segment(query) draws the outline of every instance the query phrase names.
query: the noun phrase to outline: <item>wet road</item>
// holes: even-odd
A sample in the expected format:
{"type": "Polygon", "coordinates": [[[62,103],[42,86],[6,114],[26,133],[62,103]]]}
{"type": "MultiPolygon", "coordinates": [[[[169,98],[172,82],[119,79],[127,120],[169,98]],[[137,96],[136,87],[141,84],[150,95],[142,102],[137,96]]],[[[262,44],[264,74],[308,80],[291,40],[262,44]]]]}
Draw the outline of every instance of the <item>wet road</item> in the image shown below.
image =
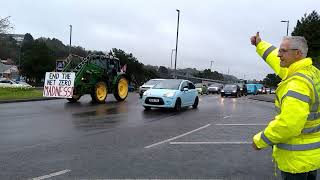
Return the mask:
{"type": "Polygon", "coordinates": [[[238,98],[221,98],[215,95],[201,96],[198,109],[184,109],[180,114],[170,110],[157,109],[150,111],[145,111],[139,102],[137,94],[130,94],[126,102],[116,103],[112,96],[108,97],[106,104],[92,104],[89,97],[81,98],[80,103],[72,104],[64,100],[53,100],[47,101],[0,104],[0,179],[27,179],[44,176],[56,179],[97,179],[120,178],[167,178],[244,179],[275,179],[270,149],[259,151],[253,151],[250,144],[253,135],[266,126],[273,116],[274,107],[272,103],[262,102],[251,100],[246,97],[238,98]]]}

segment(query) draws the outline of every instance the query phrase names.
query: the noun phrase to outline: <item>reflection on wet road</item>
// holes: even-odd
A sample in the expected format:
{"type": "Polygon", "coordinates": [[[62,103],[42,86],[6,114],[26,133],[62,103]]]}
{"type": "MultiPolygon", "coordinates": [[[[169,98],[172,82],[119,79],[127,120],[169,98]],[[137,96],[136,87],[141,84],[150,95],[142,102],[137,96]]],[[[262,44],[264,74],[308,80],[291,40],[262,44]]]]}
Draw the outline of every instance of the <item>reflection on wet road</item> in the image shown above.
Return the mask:
{"type": "Polygon", "coordinates": [[[79,103],[70,103],[63,99],[46,101],[5,104],[0,104],[0,161],[7,165],[1,167],[4,174],[0,174],[0,179],[24,179],[60,171],[64,169],[71,170],[61,179],[102,178],[173,178],[189,178],[196,174],[201,178],[227,178],[234,174],[245,177],[249,174],[238,172],[239,169],[243,171],[261,165],[261,171],[252,174],[252,176],[269,175],[268,171],[273,168],[266,159],[270,156],[265,155],[258,159],[247,153],[253,153],[250,148],[244,144],[233,149],[233,145],[207,145],[213,142],[223,142],[233,141],[250,142],[252,136],[267,124],[273,116],[273,104],[249,100],[245,97],[239,98],[221,98],[217,95],[201,96],[198,109],[186,108],[178,113],[169,109],[154,109],[146,112],[139,102],[138,94],[131,93],[125,102],[116,102],[112,95],[108,96],[106,104],[92,104],[89,96],[82,97],[79,103]],[[208,143],[205,145],[179,145],[166,142],[173,137],[180,137],[175,139],[186,144],[208,143]],[[148,149],[143,148],[158,142],[165,142],[148,149]],[[238,158],[231,161],[225,161],[229,157],[238,158]],[[207,127],[198,131],[192,131],[203,126],[207,127]],[[253,163],[242,167],[248,160],[253,163]],[[112,168],[105,163],[112,164],[112,168]],[[15,172],[16,168],[22,171],[15,172]],[[181,134],[185,134],[182,138],[181,134]]]}

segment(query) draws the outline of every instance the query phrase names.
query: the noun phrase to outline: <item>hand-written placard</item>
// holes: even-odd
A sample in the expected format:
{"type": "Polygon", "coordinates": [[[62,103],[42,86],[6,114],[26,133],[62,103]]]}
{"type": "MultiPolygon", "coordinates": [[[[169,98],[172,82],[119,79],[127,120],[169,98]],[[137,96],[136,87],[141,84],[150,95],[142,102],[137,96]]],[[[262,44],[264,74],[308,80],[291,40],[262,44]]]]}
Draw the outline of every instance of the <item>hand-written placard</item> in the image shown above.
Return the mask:
{"type": "Polygon", "coordinates": [[[44,85],[43,96],[46,97],[54,97],[67,98],[71,98],[73,94],[74,82],[75,77],[75,73],[71,72],[46,72],[45,80],[44,85]]]}

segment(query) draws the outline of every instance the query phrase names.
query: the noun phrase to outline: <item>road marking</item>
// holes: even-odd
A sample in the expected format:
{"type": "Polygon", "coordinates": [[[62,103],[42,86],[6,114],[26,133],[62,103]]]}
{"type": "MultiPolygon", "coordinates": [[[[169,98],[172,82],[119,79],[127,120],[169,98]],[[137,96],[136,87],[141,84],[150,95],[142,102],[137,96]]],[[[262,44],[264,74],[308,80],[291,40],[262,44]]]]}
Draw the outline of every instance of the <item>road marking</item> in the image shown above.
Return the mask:
{"type": "Polygon", "coordinates": [[[227,116],[223,117],[224,119],[227,118],[232,117],[230,116],[227,116]]]}
{"type": "Polygon", "coordinates": [[[64,174],[69,172],[72,170],[67,169],[65,170],[64,170],[57,172],[42,176],[33,178],[29,180],[41,180],[50,178],[56,176],[64,174]]]}
{"type": "Polygon", "coordinates": [[[188,144],[192,145],[205,144],[236,144],[234,145],[241,144],[252,144],[252,142],[244,141],[241,141],[237,142],[170,142],[170,144],[175,145],[190,145],[188,144]]]}
{"type": "Polygon", "coordinates": [[[143,148],[147,148],[147,149],[161,144],[177,139],[192,133],[198,131],[207,127],[211,125],[212,124],[208,124],[206,125],[196,129],[183,134],[169,139],[161,141],[157,143],[155,143],[151,145],[145,147],[143,148]]]}
{"type": "Polygon", "coordinates": [[[217,126],[264,126],[268,124],[266,124],[214,124],[217,126]]]}

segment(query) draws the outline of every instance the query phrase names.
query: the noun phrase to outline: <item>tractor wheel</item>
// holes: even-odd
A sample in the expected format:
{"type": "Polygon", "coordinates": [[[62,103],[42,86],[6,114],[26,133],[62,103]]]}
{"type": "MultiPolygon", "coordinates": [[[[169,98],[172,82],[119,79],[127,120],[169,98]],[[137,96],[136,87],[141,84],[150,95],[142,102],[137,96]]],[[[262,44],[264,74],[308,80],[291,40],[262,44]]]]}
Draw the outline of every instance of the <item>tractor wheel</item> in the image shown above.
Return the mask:
{"type": "Polygon", "coordinates": [[[105,103],[106,97],[107,99],[108,89],[106,83],[99,81],[101,82],[96,83],[95,87],[94,88],[92,94],[91,92],[92,101],[94,102],[101,103],[105,103]]]}
{"type": "Polygon", "coordinates": [[[127,98],[128,94],[128,80],[123,76],[119,78],[118,79],[115,85],[114,95],[117,101],[123,101],[127,98]]]}
{"type": "Polygon", "coordinates": [[[73,95],[72,98],[68,98],[67,100],[72,103],[74,103],[78,101],[80,99],[81,95],[73,95]]]}

